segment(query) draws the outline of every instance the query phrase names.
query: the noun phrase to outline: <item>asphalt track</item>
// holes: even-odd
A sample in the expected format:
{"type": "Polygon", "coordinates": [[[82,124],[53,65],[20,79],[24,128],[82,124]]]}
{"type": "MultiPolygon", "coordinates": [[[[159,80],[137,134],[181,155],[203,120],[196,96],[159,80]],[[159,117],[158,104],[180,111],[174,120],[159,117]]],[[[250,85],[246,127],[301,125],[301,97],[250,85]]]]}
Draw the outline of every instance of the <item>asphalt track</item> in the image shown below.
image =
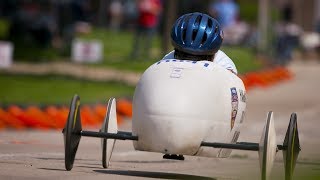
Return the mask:
{"type": "MultiPolygon", "coordinates": [[[[134,151],[131,141],[117,141],[109,169],[103,169],[101,163],[101,145],[99,139],[82,137],[72,172],[64,170],[64,151],[62,133],[58,131],[0,131],[0,179],[62,179],[66,180],[71,179],[81,180],[86,179],[172,179],[249,179],[256,180],[260,179],[260,172],[258,156],[257,152],[239,151],[233,151],[230,158],[222,159],[186,156],[186,161],[162,160],[162,154],[134,151]]],[[[301,145],[302,149],[296,167],[294,179],[301,179],[312,180],[320,179],[320,132],[319,128],[320,104],[320,84],[319,80],[320,74],[320,64],[314,61],[308,62],[293,62],[289,67],[295,75],[294,79],[265,89],[259,88],[250,90],[247,97],[248,101],[246,115],[239,141],[259,142],[266,117],[268,111],[273,111],[274,115],[278,144],[282,144],[289,121],[290,114],[295,111],[298,116],[298,125],[301,145]]],[[[276,161],[271,174],[271,179],[284,179],[284,170],[281,152],[277,152],[276,161]]],[[[129,120],[119,128],[130,131],[131,121],[129,120]]]]}

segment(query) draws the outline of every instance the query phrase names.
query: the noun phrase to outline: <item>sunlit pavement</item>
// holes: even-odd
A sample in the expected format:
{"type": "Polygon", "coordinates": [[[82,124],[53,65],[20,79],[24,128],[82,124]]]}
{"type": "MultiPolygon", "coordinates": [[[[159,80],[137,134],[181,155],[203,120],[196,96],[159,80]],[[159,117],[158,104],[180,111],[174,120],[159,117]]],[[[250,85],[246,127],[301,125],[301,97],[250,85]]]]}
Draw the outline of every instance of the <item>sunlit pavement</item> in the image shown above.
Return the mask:
{"type": "MultiPolygon", "coordinates": [[[[186,161],[163,160],[162,154],[134,151],[131,141],[117,141],[109,169],[103,169],[101,163],[101,144],[99,139],[82,137],[72,172],[64,170],[64,153],[63,140],[61,131],[47,131],[31,130],[15,131],[5,130],[0,132],[0,179],[108,179],[139,179],[146,178],[171,179],[259,179],[260,175],[258,156],[256,152],[238,151],[233,151],[231,158],[221,159],[198,157],[186,157],[186,161]]],[[[244,122],[239,141],[246,141],[259,142],[266,117],[268,111],[273,111],[274,115],[278,144],[282,144],[291,113],[295,111],[298,115],[298,125],[301,145],[302,149],[296,166],[295,179],[316,179],[320,178],[320,133],[319,129],[320,101],[319,91],[320,63],[315,61],[305,62],[298,61],[293,63],[288,67],[294,74],[294,79],[268,87],[251,89],[248,93],[246,118],[244,122]]],[[[277,152],[275,165],[272,172],[271,179],[284,179],[284,171],[281,152],[277,152]]],[[[121,130],[130,130],[131,120],[126,120],[121,126],[121,130]]]]}

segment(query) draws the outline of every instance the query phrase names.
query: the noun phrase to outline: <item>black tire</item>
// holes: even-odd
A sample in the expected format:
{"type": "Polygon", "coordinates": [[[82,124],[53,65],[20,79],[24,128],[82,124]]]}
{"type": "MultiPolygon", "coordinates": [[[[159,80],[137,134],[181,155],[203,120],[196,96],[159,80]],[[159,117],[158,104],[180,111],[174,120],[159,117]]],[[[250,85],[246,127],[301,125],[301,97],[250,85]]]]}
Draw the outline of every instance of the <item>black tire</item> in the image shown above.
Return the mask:
{"type": "Polygon", "coordinates": [[[296,113],[292,113],[290,119],[290,121],[286,135],[284,143],[284,147],[287,147],[285,151],[284,150],[285,156],[285,179],[287,180],[291,180],[293,175],[293,173],[298,155],[300,151],[300,146],[298,133],[297,122],[297,117],[296,113]]]}
{"type": "Polygon", "coordinates": [[[104,137],[102,140],[102,164],[103,168],[107,168],[108,167],[107,164],[106,157],[107,159],[106,154],[107,145],[107,141],[104,137]]]}
{"type": "Polygon", "coordinates": [[[78,95],[75,95],[72,100],[71,103],[68,117],[63,133],[64,133],[65,143],[65,166],[66,170],[70,171],[73,167],[75,157],[81,137],[81,129],[82,131],[80,116],[80,99],[78,95]]]}

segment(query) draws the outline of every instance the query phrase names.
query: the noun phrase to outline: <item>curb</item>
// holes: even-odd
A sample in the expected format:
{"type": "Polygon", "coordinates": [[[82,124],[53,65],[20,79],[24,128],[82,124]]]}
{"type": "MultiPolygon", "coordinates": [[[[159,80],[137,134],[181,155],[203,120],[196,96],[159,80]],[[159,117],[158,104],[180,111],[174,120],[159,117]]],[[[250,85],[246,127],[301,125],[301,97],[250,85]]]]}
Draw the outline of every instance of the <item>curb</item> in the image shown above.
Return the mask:
{"type": "Polygon", "coordinates": [[[130,85],[134,85],[138,82],[141,75],[140,73],[136,73],[123,71],[104,67],[98,67],[88,66],[84,65],[65,62],[53,62],[51,63],[41,63],[37,64],[23,63],[14,63],[10,68],[2,69],[0,71],[10,74],[17,74],[40,75],[46,75],[51,74],[69,76],[73,77],[87,80],[102,81],[121,81],[126,83],[130,85]]]}

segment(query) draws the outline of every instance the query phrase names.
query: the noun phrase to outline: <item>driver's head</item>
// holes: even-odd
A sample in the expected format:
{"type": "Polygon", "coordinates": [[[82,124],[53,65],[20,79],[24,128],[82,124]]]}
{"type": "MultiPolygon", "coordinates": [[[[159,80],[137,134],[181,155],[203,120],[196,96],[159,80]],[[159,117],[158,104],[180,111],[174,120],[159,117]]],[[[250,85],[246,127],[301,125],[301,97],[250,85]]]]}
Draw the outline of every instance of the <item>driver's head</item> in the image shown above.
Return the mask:
{"type": "Polygon", "coordinates": [[[223,34],[219,24],[215,19],[206,14],[196,12],[183,15],[177,19],[172,28],[171,35],[171,42],[175,49],[175,58],[179,59],[202,60],[213,60],[214,55],[219,49],[222,43],[223,39],[223,34]]]}

